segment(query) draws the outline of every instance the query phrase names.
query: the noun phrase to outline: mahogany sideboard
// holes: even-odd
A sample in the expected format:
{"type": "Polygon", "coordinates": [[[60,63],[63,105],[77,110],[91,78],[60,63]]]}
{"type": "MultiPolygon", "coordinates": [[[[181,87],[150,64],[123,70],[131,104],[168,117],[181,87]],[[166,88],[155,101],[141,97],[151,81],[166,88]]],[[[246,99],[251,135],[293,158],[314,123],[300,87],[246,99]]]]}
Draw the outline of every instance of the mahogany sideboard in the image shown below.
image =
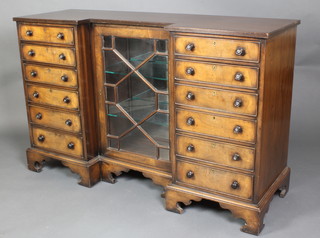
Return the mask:
{"type": "Polygon", "coordinates": [[[182,213],[181,203],[188,205],[193,201],[204,199],[218,202],[222,208],[229,209],[234,216],[246,220],[241,231],[258,235],[264,226],[263,218],[276,191],[280,189],[280,196],[284,198],[289,188],[290,170],[287,166],[288,144],[296,36],[296,30],[299,20],[149,13],[78,10],[67,10],[15,18],[17,26],[31,145],[27,150],[28,169],[39,172],[47,159],[52,159],[60,161],[81,177],[80,184],[90,187],[101,180],[114,183],[114,177],[130,170],[137,170],[155,183],[164,187],[166,210],[182,213]]]}

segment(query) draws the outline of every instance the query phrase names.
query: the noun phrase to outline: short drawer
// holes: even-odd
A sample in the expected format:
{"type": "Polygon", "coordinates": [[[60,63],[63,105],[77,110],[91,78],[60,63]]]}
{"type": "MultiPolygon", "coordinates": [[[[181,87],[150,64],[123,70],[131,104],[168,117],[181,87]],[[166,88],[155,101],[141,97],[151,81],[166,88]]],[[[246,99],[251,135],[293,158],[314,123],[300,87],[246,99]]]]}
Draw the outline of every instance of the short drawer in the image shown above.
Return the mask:
{"type": "Polygon", "coordinates": [[[212,58],[220,59],[244,61],[259,62],[260,52],[260,42],[251,41],[228,39],[215,38],[207,37],[197,37],[179,36],[175,38],[175,53],[178,54],[192,56],[196,56],[212,58]]]}
{"type": "Polygon", "coordinates": [[[52,131],[34,127],[33,129],[32,127],[33,139],[33,146],[41,148],[46,149],[60,153],[67,154],[74,156],[81,157],[83,156],[83,150],[82,139],[79,137],[67,134],[60,133],[52,131]]]}
{"type": "Polygon", "coordinates": [[[81,132],[80,114],[76,113],[63,112],[55,110],[42,108],[43,107],[30,106],[29,109],[30,117],[30,121],[31,123],[40,125],[48,127],[54,128],[77,133],[81,132]]]}
{"type": "Polygon", "coordinates": [[[73,48],[54,47],[48,46],[33,45],[29,44],[26,44],[22,45],[22,59],[25,60],[35,62],[39,62],[55,64],[62,65],[71,66],[75,66],[75,53],[73,48]]]}
{"type": "Polygon", "coordinates": [[[179,109],[177,112],[177,129],[183,130],[188,132],[192,132],[217,137],[252,143],[254,143],[256,139],[256,120],[247,120],[224,116],[212,114],[179,109]]]}
{"type": "Polygon", "coordinates": [[[257,94],[242,93],[234,91],[215,89],[177,84],[176,83],[175,93],[176,103],[196,107],[208,108],[214,110],[234,113],[241,114],[251,115],[255,116],[257,114],[258,96],[257,94]]]}
{"type": "Polygon", "coordinates": [[[239,173],[235,173],[210,167],[200,165],[187,162],[177,161],[177,180],[183,183],[192,185],[200,188],[214,190],[218,192],[224,193],[240,197],[246,199],[252,199],[253,187],[253,176],[243,174],[239,173]]]}
{"type": "Polygon", "coordinates": [[[41,104],[60,107],[64,108],[73,109],[78,109],[79,107],[79,103],[78,96],[77,92],[65,91],[66,90],[55,89],[48,87],[43,87],[32,85],[27,85],[27,95],[29,102],[39,103],[41,104]]]}
{"type": "Polygon", "coordinates": [[[67,69],[52,67],[48,67],[29,64],[24,64],[25,79],[28,81],[35,82],[44,83],[61,86],[68,87],[77,87],[78,83],[77,82],[77,74],[75,70],[67,69]]]}
{"type": "Polygon", "coordinates": [[[74,33],[73,28],[69,27],[51,27],[45,26],[27,25],[21,24],[23,25],[19,25],[19,29],[20,37],[21,40],[32,41],[36,41],[52,43],[70,44],[74,44],[74,33]]]}
{"type": "Polygon", "coordinates": [[[247,88],[258,89],[258,81],[259,69],[254,67],[239,66],[235,65],[218,64],[202,63],[191,61],[183,61],[179,60],[175,62],[175,77],[178,79],[184,79],[184,80],[221,85],[240,88],[247,88]]]}
{"type": "Polygon", "coordinates": [[[254,167],[255,149],[249,147],[239,146],[227,143],[220,142],[209,140],[199,139],[187,136],[178,135],[176,141],[177,149],[176,153],[181,156],[185,156],[191,158],[199,159],[208,162],[239,169],[249,170],[253,171],[254,167]]]}

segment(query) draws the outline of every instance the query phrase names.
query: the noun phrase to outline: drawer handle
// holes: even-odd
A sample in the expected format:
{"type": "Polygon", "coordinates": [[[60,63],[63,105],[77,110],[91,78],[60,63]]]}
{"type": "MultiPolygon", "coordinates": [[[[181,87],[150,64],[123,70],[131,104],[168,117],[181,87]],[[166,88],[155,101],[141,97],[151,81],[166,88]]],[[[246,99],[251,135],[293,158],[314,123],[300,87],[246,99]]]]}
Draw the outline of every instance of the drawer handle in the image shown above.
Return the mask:
{"type": "Polygon", "coordinates": [[[191,144],[187,146],[187,151],[189,152],[193,152],[195,149],[194,145],[191,144]]]}
{"type": "Polygon", "coordinates": [[[45,136],[43,135],[39,135],[38,138],[39,143],[40,142],[44,142],[45,140],[45,136]]]}
{"type": "Polygon", "coordinates": [[[233,181],[231,185],[231,188],[234,189],[239,189],[240,187],[240,183],[239,185],[238,181],[233,181]]]}
{"type": "Polygon", "coordinates": [[[189,117],[186,122],[188,125],[193,126],[195,124],[195,120],[191,117],[189,117]]]}
{"type": "Polygon", "coordinates": [[[57,39],[59,39],[63,40],[64,38],[64,34],[60,32],[60,33],[57,34],[57,39]]]}
{"type": "Polygon", "coordinates": [[[61,79],[63,82],[67,82],[68,80],[68,76],[67,75],[63,75],[62,74],[61,79]]]}
{"type": "Polygon", "coordinates": [[[196,46],[192,43],[190,43],[186,45],[185,49],[188,51],[194,51],[195,47],[196,46]]]}
{"type": "Polygon", "coordinates": [[[65,122],[65,123],[67,126],[71,126],[72,125],[72,121],[69,119],[68,118],[65,122]]]}
{"type": "Polygon", "coordinates": [[[39,94],[36,90],[33,94],[34,99],[35,98],[39,98],[39,94]]]}
{"type": "Polygon", "coordinates": [[[236,134],[241,134],[243,131],[242,127],[238,125],[234,127],[233,132],[236,134]]]}
{"type": "Polygon", "coordinates": [[[244,75],[242,73],[238,72],[234,75],[236,76],[233,78],[237,81],[241,82],[244,81],[244,75]]]}
{"type": "Polygon", "coordinates": [[[33,36],[33,32],[31,30],[27,30],[26,33],[27,36],[33,36]]]}
{"type": "Polygon", "coordinates": [[[37,113],[35,117],[37,118],[35,119],[41,120],[42,118],[42,114],[41,113],[37,113]]]}
{"type": "Polygon", "coordinates": [[[74,143],[72,142],[70,142],[67,147],[69,148],[67,149],[72,149],[72,151],[75,147],[74,143]]]}
{"type": "Polygon", "coordinates": [[[28,55],[32,57],[35,56],[35,52],[33,50],[29,50],[31,51],[28,51],[28,55]]]}
{"type": "Polygon", "coordinates": [[[235,100],[233,106],[234,104],[234,107],[238,108],[242,107],[243,103],[241,99],[237,99],[235,100]]]}
{"type": "Polygon", "coordinates": [[[195,74],[195,70],[191,67],[188,67],[186,70],[186,74],[190,75],[194,75],[195,74]]]}
{"type": "Polygon", "coordinates": [[[190,101],[195,99],[195,95],[191,92],[188,92],[186,96],[186,99],[190,101]]]}
{"type": "Polygon", "coordinates": [[[237,47],[237,48],[235,52],[236,55],[239,56],[244,56],[246,53],[245,49],[242,47],[237,47]]]}
{"type": "Polygon", "coordinates": [[[190,170],[190,171],[187,172],[186,175],[187,178],[191,178],[194,177],[194,172],[190,170]]]}
{"type": "Polygon", "coordinates": [[[59,55],[59,59],[64,60],[66,60],[66,56],[62,53],[59,55]]]}
{"type": "Polygon", "coordinates": [[[32,77],[36,77],[37,76],[37,72],[35,71],[31,71],[30,74],[32,77]]]}
{"type": "Polygon", "coordinates": [[[67,95],[63,100],[64,103],[68,104],[72,101],[71,100],[67,95]]]}
{"type": "Polygon", "coordinates": [[[241,159],[240,155],[236,153],[232,156],[232,160],[235,161],[240,161],[241,159]]]}

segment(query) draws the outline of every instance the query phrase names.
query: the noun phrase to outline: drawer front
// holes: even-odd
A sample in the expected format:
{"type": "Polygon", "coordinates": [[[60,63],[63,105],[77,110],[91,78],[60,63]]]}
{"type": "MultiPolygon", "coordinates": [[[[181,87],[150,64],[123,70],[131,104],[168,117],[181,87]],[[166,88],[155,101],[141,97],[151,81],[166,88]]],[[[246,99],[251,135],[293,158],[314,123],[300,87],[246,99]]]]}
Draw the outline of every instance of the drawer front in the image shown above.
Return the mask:
{"type": "Polygon", "coordinates": [[[183,161],[177,161],[177,180],[184,183],[196,186],[201,188],[214,190],[220,192],[238,196],[242,198],[248,199],[252,199],[253,185],[253,177],[251,176],[238,173],[234,173],[210,167],[207,167],[191,163],[181,162],[183,161]]]}
{"type": "Polygon", "coordinates": [[[197,133],[223,138],[253,143],[255,142],[256,128],[256,122],[253,120],[246,120],[234,118],[211,114],[197,112],[185,110],[177,110],[177,128],[183,130],[191,132],[197,133]]]}
{"type": "Polygon", "coordinates": [[[64,108],[73,109],[78,109],[79,107],[78,94],[75,92],[66,91],[62,90],[54,89],[46,87],[41,87],[32,85],[28,85],[27,88],[27,92],[28,100],[31,102],[38,103],[46,105],[56,106],[64,108]]]}
{"type": "Polygon", "coordinates": [[[36,62],[40,62],[56,64],[63,65],[71,66],[75,66],[75,56],[74,49],[70,48],[56,47],[44,46],[25,44],[26,45],[22,45],[22,57],[24,60],[36,62]]]}
{"type": "Polygon", "coordinates": [[[175,89],[175,93],[176,103],[183,104],[191,106],[198,107],[208,108],[220,111],[242,114],[253,115],[257,115],[258,96],[257,94],[240,93],[240,92],[222,90],[212,89],[200,87],[190,86],[177,84],[175,89]]]}
{"type": "Polygon", "coordinates": [[[46,83],[56,85],[67,87],[77,87],[78,83],[77,82],[77,75],[75,71],[70,69],[66,69],[51,67],[40,66],[34,65],[26,64],[24,65],[25,69],[25,79],[29,81],[42,83],[46,83]]]}
{"type": "Polygon", "coordinates": [[[243,88],[249,88],[258,89],[258,81],[259,69],[257,68],[241,66],[231,65],[218,64],[200,63],[189,61],[176,61],[175,77],[180,79],[184,79],[190,81],[197,81],[205,83],[209,83],[228,86],[243,88]]]}
{"type": "Polygon", "coordinates": [[[247,41],[228,39],[213,38],[197,37],[186,37],[183,36],[175,38],[175,50],[176,54],[179,54],[193,56],[198,56],[211,58],[224,59],[229,59],[233,60],[246,61],[258,62],[260,54],[260,46],[259,42],[247,41]]]}
{"type": "Polygon", "coordinates": [[[81,131],[81,127],[80,118],[79,114],[75,113],[62,112],[54,110],[46,109],[44,108],[31,106],[29,110],[30,114],[30,121],[35,124],[63,130],[71,132],[79,133],[81,131]]]}
{"type": "Polygon", "coordinates": [[[255,152],[254,148],[250,148],[242,146],[238,146],[226,143],[211,141],[184,136],[178,135],[176,140],[177,150],[177,154],[183,156],[194,158],[210,162],[226,166],[248,170],[254,170],[254,164],[255,152]]]}
{"type": "Polygon", "coordinates": [[[19,26],[20,38],[22,40],[33,41],[37,41],[53,43],[70,44],[74,44],[74,37],[73,28],[55,27],[38,26],[30,25],[21,25],[19,26]]]}
{"type": "Polygon", "coordinates": [[[33,145],[37,147],[63,153],[65,154],[69,154],[74,156],[81,157],[83,156],[83,149],[82,142],[81,138],[71,135],[60,133],[38,128],[34,128],[32,129],[33,137],[33,145]]]}

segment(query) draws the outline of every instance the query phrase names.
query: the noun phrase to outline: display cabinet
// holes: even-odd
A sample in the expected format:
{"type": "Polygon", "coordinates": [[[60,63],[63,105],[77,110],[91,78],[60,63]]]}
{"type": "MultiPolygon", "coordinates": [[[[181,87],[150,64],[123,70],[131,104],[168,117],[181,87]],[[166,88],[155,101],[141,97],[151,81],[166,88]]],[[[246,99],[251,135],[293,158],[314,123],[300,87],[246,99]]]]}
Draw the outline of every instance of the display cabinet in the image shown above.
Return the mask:
{"type": "Polygon", "coordinates": [[[164,197],[167,210],[182,213],[181,203],[188,205],[193,201],[205,199],[219,203],[222,208],[228,209],[237,217],[246,220],[242,231],[258,235],[263,227],[263,218],[276,191],[280,189],[280,196],[285,197],[289,187],[290,170],[287,166],[288,144],[296,35],[296,26],[301,22],[294,20],[169,14],[71,10],[14,18],[17,23],[31,144],[27,152],[28,168],[39,172],[46,161],[52,159],[58,160],[80,175],[80,184],[90,187],[100,180],[115,183],[115,177],[130,170],[138,171],[164,188],[164,197]]]}

